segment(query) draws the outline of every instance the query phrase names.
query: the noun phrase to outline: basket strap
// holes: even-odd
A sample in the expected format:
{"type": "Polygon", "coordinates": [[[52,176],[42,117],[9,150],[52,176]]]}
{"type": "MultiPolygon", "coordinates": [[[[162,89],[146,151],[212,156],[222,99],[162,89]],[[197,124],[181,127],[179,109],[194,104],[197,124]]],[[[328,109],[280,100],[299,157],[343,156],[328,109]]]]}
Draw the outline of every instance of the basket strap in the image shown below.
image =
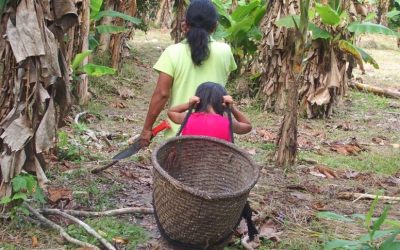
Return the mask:
{"type": "Polygon", "coordinates": [[[177,136],[179,136],[181,133],[184,127],[185,127],[188,120],[194,109],[194,106],[192,106],[194,105],[190,106],[188,111],[176,135],[177,136]]]}
{"type": "Polygon", "coordinates": [[[232,143],[234,143],[234,137],[233,126],[232,111],[230,107],[228,106],[226,109],[226,111],[228,115],[229,125],[231,140],[232,143]]]}

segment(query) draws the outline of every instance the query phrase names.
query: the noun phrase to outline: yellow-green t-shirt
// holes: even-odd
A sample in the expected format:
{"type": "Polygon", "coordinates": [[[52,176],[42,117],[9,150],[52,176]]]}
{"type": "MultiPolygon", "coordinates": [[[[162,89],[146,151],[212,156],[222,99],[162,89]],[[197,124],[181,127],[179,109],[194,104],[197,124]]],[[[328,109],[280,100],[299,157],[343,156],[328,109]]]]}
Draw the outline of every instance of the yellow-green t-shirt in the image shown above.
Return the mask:
{"type": "MultiPolygon", "coordinates": [[[[197,88],[202,82],[214,82],[225,86],[230,72],[236,69],[236,64],[233,57],[230,46],[222,42],[218,42],[210,38],[209,46],[210,52],[209,57],[199,66],[195,66],[191,58],[191,54],[189,44],[184,40],[183,42],[168,46],[156,63],[153,68],[158,71],[165,73],[173,77],[173,83],[169,105],[174,106],[188,102],[190,97],[194,95],[197,88]]],[[[180,126],[170,121],[172,128],[166,132],[166,137],[170,137],[175,136],[180,126]]]]}

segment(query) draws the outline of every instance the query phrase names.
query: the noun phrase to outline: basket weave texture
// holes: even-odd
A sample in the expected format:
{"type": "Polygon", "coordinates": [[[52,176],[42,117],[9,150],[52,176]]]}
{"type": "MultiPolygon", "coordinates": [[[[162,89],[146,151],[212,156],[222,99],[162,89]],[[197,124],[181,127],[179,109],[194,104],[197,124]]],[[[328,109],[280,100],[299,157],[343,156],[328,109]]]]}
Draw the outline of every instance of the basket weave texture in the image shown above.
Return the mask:
{"type": "Polygon", "coordinates": [[[232,144],[214,138],[194,136],[184,136],[170,139],[163,143],[154,150],[152,155],[153,167],[153,204],[159,228],[168,238],[181,243],[207,247],[217,244],[231,235],[237,225],[251,188],[255,185],[259,175],[259,169],[247,154],[232,144]]]}

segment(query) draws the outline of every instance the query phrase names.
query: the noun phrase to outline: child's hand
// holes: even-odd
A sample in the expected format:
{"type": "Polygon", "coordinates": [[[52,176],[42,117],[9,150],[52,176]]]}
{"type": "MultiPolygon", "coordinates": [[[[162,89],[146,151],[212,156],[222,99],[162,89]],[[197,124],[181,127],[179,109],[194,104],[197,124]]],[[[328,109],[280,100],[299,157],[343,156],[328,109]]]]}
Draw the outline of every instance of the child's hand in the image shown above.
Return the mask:
{"type": "Polygon", "coordinates": [[[196,96],[192,96],[189,100],[189,105],[190,107],[194,107],[198,104],[200,103],[200,98],[196,96]]]}
{"type": "Polygon", "coordinates": [[[225,95],[227,96],[223,96],[223,105],[226,106],[232,106],[233,104],[233,98],[229,95],[225,95]]]}

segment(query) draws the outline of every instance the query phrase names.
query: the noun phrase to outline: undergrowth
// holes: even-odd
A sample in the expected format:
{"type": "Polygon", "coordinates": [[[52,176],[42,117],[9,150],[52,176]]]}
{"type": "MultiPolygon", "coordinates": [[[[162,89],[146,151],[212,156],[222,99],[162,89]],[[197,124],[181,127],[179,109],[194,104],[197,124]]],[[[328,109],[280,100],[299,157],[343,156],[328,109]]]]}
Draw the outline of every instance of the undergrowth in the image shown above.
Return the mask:
{"type": "MultiPolygon", "coordinates": [[[[126,249],[135,249],[137,245],[143,243],[147,241],[149,237],[147,232],[142,228],[126,220],[118,219],[109,217],[105,217],[106,218],[86,219],[84,222],[88,224],[98,232],[99,234],[110,242],[126,244],[126,249]]],[[[68,225],[67,231],[71,236],[80,240],[86,242],[93,244],[99,245],[98,241],[92,236],[88,235],[84,229],[74,224],[68,225]]]]}

